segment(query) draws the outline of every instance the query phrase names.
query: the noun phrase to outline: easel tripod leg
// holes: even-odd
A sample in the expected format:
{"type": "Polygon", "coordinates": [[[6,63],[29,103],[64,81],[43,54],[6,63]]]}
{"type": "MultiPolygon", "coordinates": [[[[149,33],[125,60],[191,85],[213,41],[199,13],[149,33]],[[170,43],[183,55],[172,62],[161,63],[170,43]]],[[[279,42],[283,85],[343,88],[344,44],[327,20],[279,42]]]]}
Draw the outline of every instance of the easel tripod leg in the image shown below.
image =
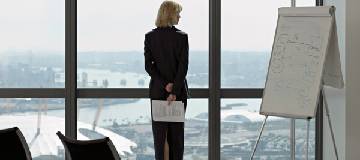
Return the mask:
{"type": "Polygon", "coordinates": [[[295,160],[295,154],[296,144],[295,146],[296,140],[296,133],[295,135],[296,129],[295,131],[296,120],[293,118],[291,118],[290,121],[290,154],[291,160],[295,160]]]}
{"type": "Polygon", "coordinates": [[[307,119],[307,128],[306,139],[306,143],[305,154],[306,160],[308,160],[308,156],[309,146],[309,135],[310,123],[310,119],[311,118],[307,119]]]}
{"type": "Polygon", "coordinates": [[[264,127],[266,123],[266,121],[268,117],[267,114],[263,122],[259,135],[257,139],[252,153],[251,156],[250,160],[253,160],[254,155],[256,151],[257,147],[261,137],[264,127]]]}

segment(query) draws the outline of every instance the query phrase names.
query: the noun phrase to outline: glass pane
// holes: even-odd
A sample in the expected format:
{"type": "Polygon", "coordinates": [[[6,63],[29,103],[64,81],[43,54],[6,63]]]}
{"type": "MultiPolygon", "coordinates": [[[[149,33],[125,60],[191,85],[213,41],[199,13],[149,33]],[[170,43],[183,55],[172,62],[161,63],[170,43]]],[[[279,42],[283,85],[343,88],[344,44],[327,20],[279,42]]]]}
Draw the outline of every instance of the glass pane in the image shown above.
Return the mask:
{"type": "Polygon", "coordinates": [[[0,130],[6,128],[17,127],[20,129],[26,140],[30,149],[31,154],[34,160],[57,160],[64,159],[64,148],[56,133],[58,130],[65,134],[65,122],[64,99],[46,98],[42,99],[34,98],[0,98],[0,130]]]}
{"type": "MultiPolygon", "coordinates": [[[[249,160],[265,116],[259,114],[259,111],[261,103],[261,99],[222,99],[221,104],[221,160],[248,159],[249,160]]],[[[290,159],[290,119],[271,116],[268,119],[257,149],[254,159],[279,160],[286,160],[290,159]]],[[[296,120],[296,159],[302,159],[305,143],[306,131],[304,120],[296,120]]],[[[309,155],[310,159],[314,159],[315,155],[315,134],[314,121],[311,121],[310,137],[309,142],[309,155]]]]}
{"type": "Polygon", "coordinates": [[[316,4],[316,0],[296,0],[296,5],[297,7],[308,6],[315,6],[316,4]]]}
{"type": "MultiPolygon", "coordinates": [[[[92,139],[100,138],[106,136],[110,137],[122,158],[129,159],[136,159],[141,160],[154,159],[154,152],[151,120],[150,99],[79,99],[78,104],[79,109],[78,116],[78,129],[81,134],[86,135],[92,139]]],[[[207,99],[189,99],[186,112],[185,133],[185,144],[184,159],[188,160],[199,159],[208,159],[208,108],[207,99]]],[[[85,137],[78,135],[78,139],[84,139],[85,137]]]]}
{"type": "MultiPolygon", "coordinates": [[[[296,144],[295,148],[296,152],[296,159],[306,159],[305,154],[306,156],[306,150],[307,130],[307,120],[303,120],[300,119],[296,120],[296,132],[295,130],[296,138],[296,144]]],[[[311,160],[315,160],[315,135],[316,131],[315,126],[315,118],[310,120],[309,129],[308,154],[309,156],[307,157],[311,160]]]]}
{"type": "Polygon", "coordinates": [[[265,84],[266,75],[276,26],[279,7],[289,7],[291,0],[274,0],[270,1],[266,0],[259,0],[255,1],[249,0],[227,0],[222,1],[221,26],[222,45],[221,72],[222,80],[220,85],[224,88],[263,88],[265,84]]]}
{"type": "MultiPolygon", "coordinates": [[[[96,0],[78,0],[78,87],[99,88],[99,87],[120,88],[147,88],[149,83],[150,78],[145,71],[144,66],[144,56],[143,51],[145,34],[155,27],[155,20],[158,8],[164,0],[134,1],[105,0],[100,3],[96,0]]],[[[180,2],[183,7],[178,28],[189,34],[190,59],[189,69],[187,77],[190,87],[208,87],[208,4],[208,0],[182,0],[180,2]]]]}
{"type": "Polygon", "coordinates": [[[19,0],[13,1],[9,1],[0,1],[0,77],[0,88],[63,88],[64,84],[65,30],[65,0],[52,1],[46,0],[19,0]]]}

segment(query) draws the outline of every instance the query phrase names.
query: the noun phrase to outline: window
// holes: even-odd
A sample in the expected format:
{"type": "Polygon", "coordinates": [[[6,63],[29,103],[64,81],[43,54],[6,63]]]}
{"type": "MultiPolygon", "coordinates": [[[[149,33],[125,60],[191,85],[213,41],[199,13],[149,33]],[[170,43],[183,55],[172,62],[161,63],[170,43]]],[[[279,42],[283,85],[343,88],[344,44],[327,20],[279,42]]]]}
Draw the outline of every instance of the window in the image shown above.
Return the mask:
{"type": "MultiPolygon", "coordinates": [[[[71,137],[81,139],[93,139],[108,136],[116,143],[126,141],[128,146],[117,148],[123,159],[153,159],[152,139],[148,93],[148,85],[150,78],[145,71],[143,54],[144,34],[154,28],[154,23],[158,8],[163,0],[141,1],[127,1],[105,0],[100,2],[93,0],[60,0],[56,1],[36,0],[31,1],[19,0],[0,2],[0,118],[0,127],[5,128],[16,124],[22,130],[29,145],[37,145],[45,134],[41,134],[36,138],[37,128],[43,133],[48,122],[54,122],[60,131],[65,132],[71,137]],[[76,72],[76,76],[64,76],[76,72]],[[21,123],[26,118],[28,123],[21,123]],[[77,43],[71,41],[77,38],[77,43]],[[76,122],[78,127],[73,127],[76,122]]],[[[234,159],[239,157],[248,159],[263,118],[258,112],[261,101],[261,93],[265,83],[268,63],[277,20],[277,8],[290,6],[291,0],[259,1],[243,0],[239,1],[233,0],[220,1],[212,0],[180,0],[183,7],[178,28],[189,34],[190,64],[187,78],[191,93],[186,114],[185,133],[185,147],[184,160],[198,159],[203,160],[234,159]],[[221,86],[209,82],[209,75],[221,80],[221,86]],[[211,58],[221,56],[221,63],[216,62],[211,58]],[[221,120],[211,119],[221,114],[221,120]],[[214,92],[221,96],[213,98],[214,92]],[[221,70],[221,75],[216,74],[221,70]]],[[[268,159],[289,159],[289,120],[272,116],[267,124],[256,154],[257,158],[268,159]],[[275,137],[282,143],[275,143],[270,137],[275,137]]],[[[50,142],[46,152],[31,148],[33,158],[38,160],[53,159],[65,159],[64,150],[60,141],[50,142]]],[[[296,157],[301,159],[304,144],[306,121],[296,120],[296,157]]],[[[315,159],[315,151],[322,152],[315,145],[315,133],[318,129],[312,119],[310,126],[310,145],[309,154],[311,159],[315,159]]],[[[313,6],[316,0],[296,0],[296,6],[313,6]]],[[[58,139],[54,133],[49,139],[58,139]]]]}
{"type": "Polygon", "coordinates": [[[302,7],[315,6],[315,3],[317,3],[313,0],[297,0],[296,3],[297,8],[298,7],[302,7]]]}
{"type": "MultiPolygon", "coordinates": [[[[259,114],[259,110],[261,102],[261,99],[222,99],[221,112],[221,159],[233,159],[237,157],[244,159],[249,159],[259,133],[260,128],[265,116],[259,114]]],[[[267,122],[256,153],[254,158],[267,159],[290,159],[289,126],[289,121],[282,118],[270,117],[267,122]]]]}
{"type": "Polygon", "coordinates": [[[52,1],[42,0],[19,0],[15,1],[0,1],[0,24],[1,22],[0,32],[0,88],[64,88],[64,68],[65,28],[65,0],[52,1]]]}
{"type": "Polygon", "coordinates": [[[265,84],[267,70],[271,52],[278,15],[277,10],[280,7],[289,7],[291,0],[279,0],[271,1],[263,0],[253,1],[249,0],[245,1],[231,0],[226,0],[222,1],[221,26],[221,46],[221,86],[224,88],[263,88],[265,84]]]}
{"type": "Polygon", "coordinates": [[[58,131],[65,132],[65,122],[64,99],[52,98],[0,98],[0,129],[10,128],[15,126],[19,128],[24,136],[29,147],[33,159],[64,159],[64,148],[61,142],[55,133],[58,131]]]}
{"type": "MultiPolygon", "coordinates": [[[[101,3],[96,0],[78,0],[78,88],[147,88],[150,80],[150,78],[144,69],[144,56],[143,51],[145,34],[155,27],[155,21],[158,9],[163,0],[143,1],[127,1],[125,2],[113,0],[106,0],[101,3]]],[[[190,58],[189,57],[190,64],[187,78],[190,87],[201,88],[208,87],[208,18],[203,18],[208,16],[208,2],[205,0],[196,1],[188,0],[184,0],[180,2],[183,8],[179,25],[175,26],[189,34],[190,58]],[[192,11],[196,10],[196,14],[192,11]]]]}
{"type": "MultiPolygon", "coordinates": [[[[221,106],[221,159],[225,160],[229,160],[237,158],[249,159],[251,155],[263,121],[266,117],[259,114],[261,99],[222,99],[221,106]]],[[[265,159],[290,159],[290,119],[270,116],[268,119],[261,138],[256,152],[254,158],[265,159]]],[[[296,158],[302,159],[306,150],[304,150],[306,143],[306,127],[307,123],[303,120],[296,120],[296,158]]],[[[314,120],[311,120],[309,143],[309,158],[314,160],[315,154],[314,150],[315,146],[315,133],[314,120]]]]}
{"type": "MultiPolygon", "coordinates": [[[[291,1],[287,0],[265,1],[237,1],[227,0],[222,2],[221,25],[221,43],[222,47],[221,52],[221,87],[225,89],[244,88],[264,88],[265,84],[268,65],[271,54],[272,44],[277,23],[278,11],[278,7],[290,7],[291,1]]],[[[260,129],[264,116],[259,114],[261,99],[246,99],[239,97],[241,99],[221,99],[221,159],[233,159],[241,157],[243,159],[249,159],[260,129]]],[[[288,118],[270,117],[267,122],[256,153],[254,158],[267,159],[290,159],[290,123],[288,118]]],[[[302,158],[305,152],[306,128],[306,123],[301,120],[296,120],[296,158],[302,158]]],[[[309,158],[314,160],[315,156],[315,147],[315,120],[312,120],[310,130],[309,158]]],[[[295,5],[302,6],[314,6],[315,2],[311,0],[297,0],[295,5]]]]}
{"type": "MultiPolygon", "coordinates": [[[[79,115],[78,124],[78,132],[83,135],[87,135],[87,137],[79,136],[78,139],[94,139],[106,136],[110,137],[122,158],[129,159],[153,159],[154,155],[153,139],[151,123],[151,112],[149,99],[79,99],[78,104],[79,115]]],[[[185,133],[185,142],[184,159],[191,160],[196,159],[203,160],[208,159],[208,114],[207,99],[189,99],[186,112],[185,133]]]]}
{"type": "MultiPolygon", "coordinates": [[[[295,157],[301,159],[305,158],[306,148],[307,127],[307,120],[296,120],[295,129],[296,129],[295,132],[296,137],[295,139],[296,143],[295,150],[295,157]]],[[[316,130],[315,127],[315,119],[311,119],[310,121],[309,128],[309,139],[308,144],[309,146],[308,151],[309,159],[315,160],[315,140],[316,142],[315,135],[316,130]]]]}

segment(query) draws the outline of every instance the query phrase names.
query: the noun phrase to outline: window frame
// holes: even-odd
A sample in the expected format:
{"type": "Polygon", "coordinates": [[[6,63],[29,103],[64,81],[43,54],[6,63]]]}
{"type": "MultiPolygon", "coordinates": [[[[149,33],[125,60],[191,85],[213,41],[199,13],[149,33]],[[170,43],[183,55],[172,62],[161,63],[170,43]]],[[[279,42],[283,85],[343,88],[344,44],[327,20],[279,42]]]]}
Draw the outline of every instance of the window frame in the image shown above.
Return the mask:
{"type": "MultiPolygon", "coordinates": [[[[76,133],[77,127],[77,98],[148,98],[148,89],[130,88],[77,88],[77,0],[65,0],[65,88],[0,88],[0,98],[65,98],[65,135],[73,138],[77,137],[76,133]]],[[[263,88],[221,88],[221,0],[209,0],[209,88],[190,88],[192,98],[208,98],[209,123],[208,156],[209,160],[220,160],[220,140],[221,134],[220,127],[221,123],[220,118],[220,103],[222,98],[262,98],[263,88]]],[[[323,98],[320,94],[319,105],[315,123],[316,127],[315,142],[316,148],[315,155],[315,159],[322,160],[323,148],[323,98]]],[[[323,0],[314,0],[317,6],[323,6],[323,0]]],[[[294,5],[296,0],[291,0],[294,5]]]]}

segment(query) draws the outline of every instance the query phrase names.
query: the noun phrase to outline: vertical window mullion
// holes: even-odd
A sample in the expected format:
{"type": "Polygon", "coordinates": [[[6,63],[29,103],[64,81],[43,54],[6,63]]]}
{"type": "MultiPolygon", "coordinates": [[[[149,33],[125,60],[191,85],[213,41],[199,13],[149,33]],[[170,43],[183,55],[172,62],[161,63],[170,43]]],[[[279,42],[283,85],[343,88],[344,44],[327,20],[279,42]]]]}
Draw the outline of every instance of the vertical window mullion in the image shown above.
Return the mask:
{"type": "Polygon", "coordinates": [[[77,122],[77,104],[76,95],[77,89],[76,91],[77,85],[77,48],[76,50],[77,42],[77,0],[65,0],[65,135],[69,137],[76,138],[77,122]]]}
{"type": "Polygon", "coordinates": [[[221,58],[220,52],[221,38],[220,39],[221,23],[220,19],[221,5],[220,7],[221,1],[219,0],[209,0],[209,13],[210,17],[209,22],[209,78],[209,115],[208,119],[209,125],[209,150],[208,154],[209,160],[220,160],[220,84],[221,80],[220,67],[221,62],[220,58],[221,58]]]}

